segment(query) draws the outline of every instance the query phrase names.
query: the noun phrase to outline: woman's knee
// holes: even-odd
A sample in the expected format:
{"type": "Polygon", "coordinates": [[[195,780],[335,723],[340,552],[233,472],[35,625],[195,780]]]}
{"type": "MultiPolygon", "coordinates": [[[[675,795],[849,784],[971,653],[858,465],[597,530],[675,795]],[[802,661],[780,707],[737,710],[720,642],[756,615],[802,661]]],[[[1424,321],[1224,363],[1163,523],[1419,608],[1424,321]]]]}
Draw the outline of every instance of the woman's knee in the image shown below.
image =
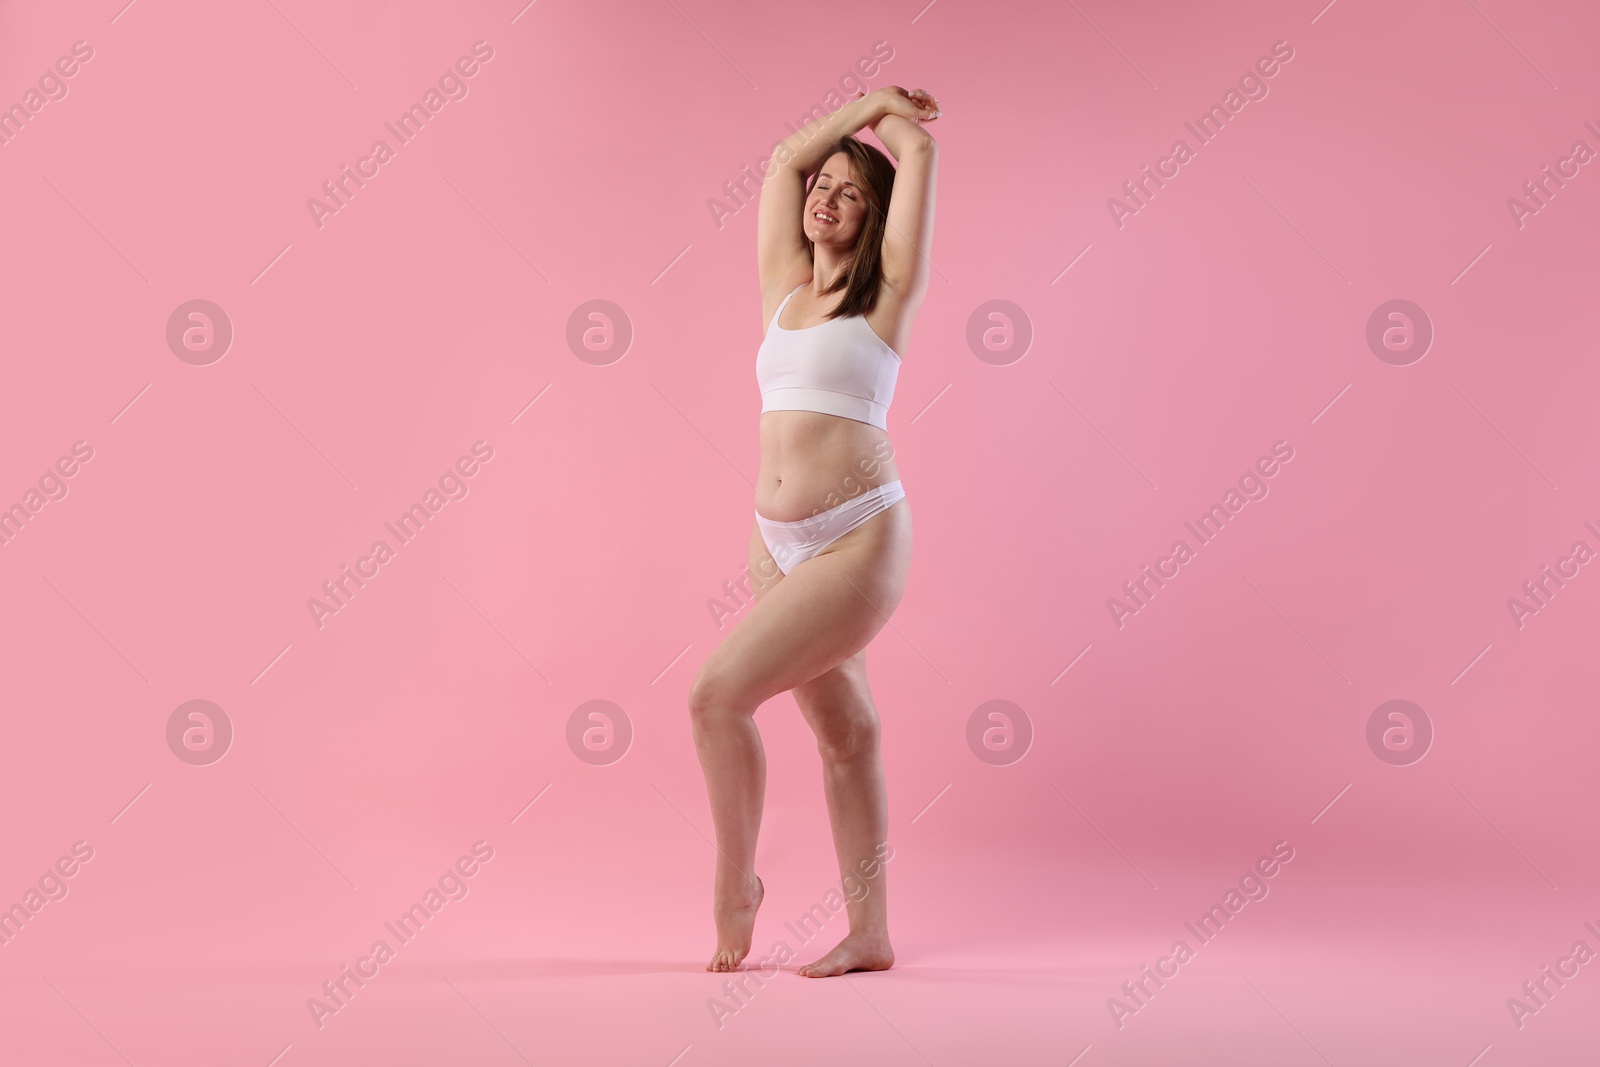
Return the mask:
{"type": "Polygon", "coordinates": [[[869,699],[852,700],[824,708],[816,708],[807,716],[817,740],[818,752],[825,764],[849,762],[876,753],[880,742],[881,730],[879,718],[869,699]]]}
{"type": "Polygon", "coordinates": [[[703,666],[691,684],[688,697],[688,709],[692,718],[698,721],[706,719],[713,709],[716,684],[714,679],[703,666]]]}
{"type": "Polygon", "coordinates": [[[744,708],[737,688],[724,670],[709,664],[702,666],[691,685],[688,698],[688,708],[691,716],[696,722],[709,723],[726,715],[753,712],[753,709],[744,708]]]}

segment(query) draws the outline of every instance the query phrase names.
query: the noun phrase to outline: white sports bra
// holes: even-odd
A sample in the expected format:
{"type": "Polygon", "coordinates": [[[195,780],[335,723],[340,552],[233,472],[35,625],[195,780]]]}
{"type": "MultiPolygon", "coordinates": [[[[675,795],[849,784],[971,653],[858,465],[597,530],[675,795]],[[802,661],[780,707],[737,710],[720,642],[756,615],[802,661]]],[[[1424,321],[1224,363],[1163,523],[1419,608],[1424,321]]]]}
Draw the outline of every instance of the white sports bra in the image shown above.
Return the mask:
{"type": "Polygon", "coordinates": [[[806,410],[839,416],[886,429],[886,418],[902,360],[877,334],[862,315],[833,318],[814,326],[792,331],[778,325],[785,306],[804,283],[786,296],[773,316],[756,358],[756,373],[762,399],[761,411],[806,410]]]}

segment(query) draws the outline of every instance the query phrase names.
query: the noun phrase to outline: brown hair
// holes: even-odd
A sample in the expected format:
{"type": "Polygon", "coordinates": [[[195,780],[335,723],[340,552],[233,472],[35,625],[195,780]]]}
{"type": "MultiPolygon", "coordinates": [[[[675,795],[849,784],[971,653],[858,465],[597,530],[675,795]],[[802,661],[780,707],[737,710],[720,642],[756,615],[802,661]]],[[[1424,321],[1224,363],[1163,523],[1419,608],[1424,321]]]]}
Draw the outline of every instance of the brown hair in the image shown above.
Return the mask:
{"type": "MultiPolygon", "coordinates": [[[[809,197],[823,165],[836,154],[842,152],[848,156],[853,177],[864,195],[868,208],[855,248],[841,276],[823,291],[823,295],[845,289],[845,294],[837,308],[829,315],[828,319],[867,314],[875,307],[882,275],[881,254],[886,227],[886,210],[891,198],[896,170],[884,153],[847,133],[830,147],[807,183],[805,196],[809,197]]],[[[805,237],[808,253],[814,259],[814,242],[805,237]]]]}

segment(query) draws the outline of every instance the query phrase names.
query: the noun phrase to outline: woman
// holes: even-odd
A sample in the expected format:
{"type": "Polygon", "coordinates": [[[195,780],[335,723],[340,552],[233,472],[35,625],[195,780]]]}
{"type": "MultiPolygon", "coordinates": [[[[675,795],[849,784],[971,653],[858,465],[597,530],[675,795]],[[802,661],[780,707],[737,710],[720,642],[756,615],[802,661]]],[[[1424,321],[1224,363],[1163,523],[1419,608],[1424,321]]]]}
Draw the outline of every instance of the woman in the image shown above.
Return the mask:
{"type": "Polygon", "coordinates": [[[753,715],[767,699],[789,690],[817,738],[837,859],[848,896],[849,934],[832,951],[798,971],[811,978],[892,965],[886,909],[887,804],[879,744],[879,723],[865,674],[864,648],[887,622],[903,594],[911,556],[911,519],[886,431],[886,416],[903,353],[929,280],[937,150],[921,124],[941,114],[932,96],[888,85],[806,125],[778,146],[763,185],[758,220],[758,260],[766,335],[756,359],[761,392],[760,463],[748,557],[756,604],[700,667],[689,697],[694,739],[705,776],[718,841],[713,906],[718,944],[707,970],[734,971],[748,953],[764,886],[752,870],[764,798],[765,756],[753,715]],[[897,166],[852,134],[869,126],[894,156],[897,166]]]}

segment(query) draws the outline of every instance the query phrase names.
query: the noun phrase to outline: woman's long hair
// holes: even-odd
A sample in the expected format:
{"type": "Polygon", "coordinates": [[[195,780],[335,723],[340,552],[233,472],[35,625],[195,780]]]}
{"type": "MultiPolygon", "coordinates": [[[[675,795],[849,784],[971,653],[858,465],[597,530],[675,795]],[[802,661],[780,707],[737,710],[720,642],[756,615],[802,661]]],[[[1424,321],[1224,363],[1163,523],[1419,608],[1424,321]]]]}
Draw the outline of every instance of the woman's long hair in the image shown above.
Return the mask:
{"type": "MultiPolygon", "coordinates": [[[[884,153],[851,135],[844,135],[828,149],[806,186],[806,198],[810,195],[823,165],[836,153],[843,152],[848,156],[853,177],[865,197],[868,208],[855,248],[842,275],[823,292],[823,296],[841,289],[847,290],[838,307],[829,315],[828,319],[868,314],[875,307],[882,275],[881,253],[886,227],[886,210],[891,198],[896,170],[884,153]]],[[[814,242],[805,237],[808,252],[814,260],[814,242]]]]}

